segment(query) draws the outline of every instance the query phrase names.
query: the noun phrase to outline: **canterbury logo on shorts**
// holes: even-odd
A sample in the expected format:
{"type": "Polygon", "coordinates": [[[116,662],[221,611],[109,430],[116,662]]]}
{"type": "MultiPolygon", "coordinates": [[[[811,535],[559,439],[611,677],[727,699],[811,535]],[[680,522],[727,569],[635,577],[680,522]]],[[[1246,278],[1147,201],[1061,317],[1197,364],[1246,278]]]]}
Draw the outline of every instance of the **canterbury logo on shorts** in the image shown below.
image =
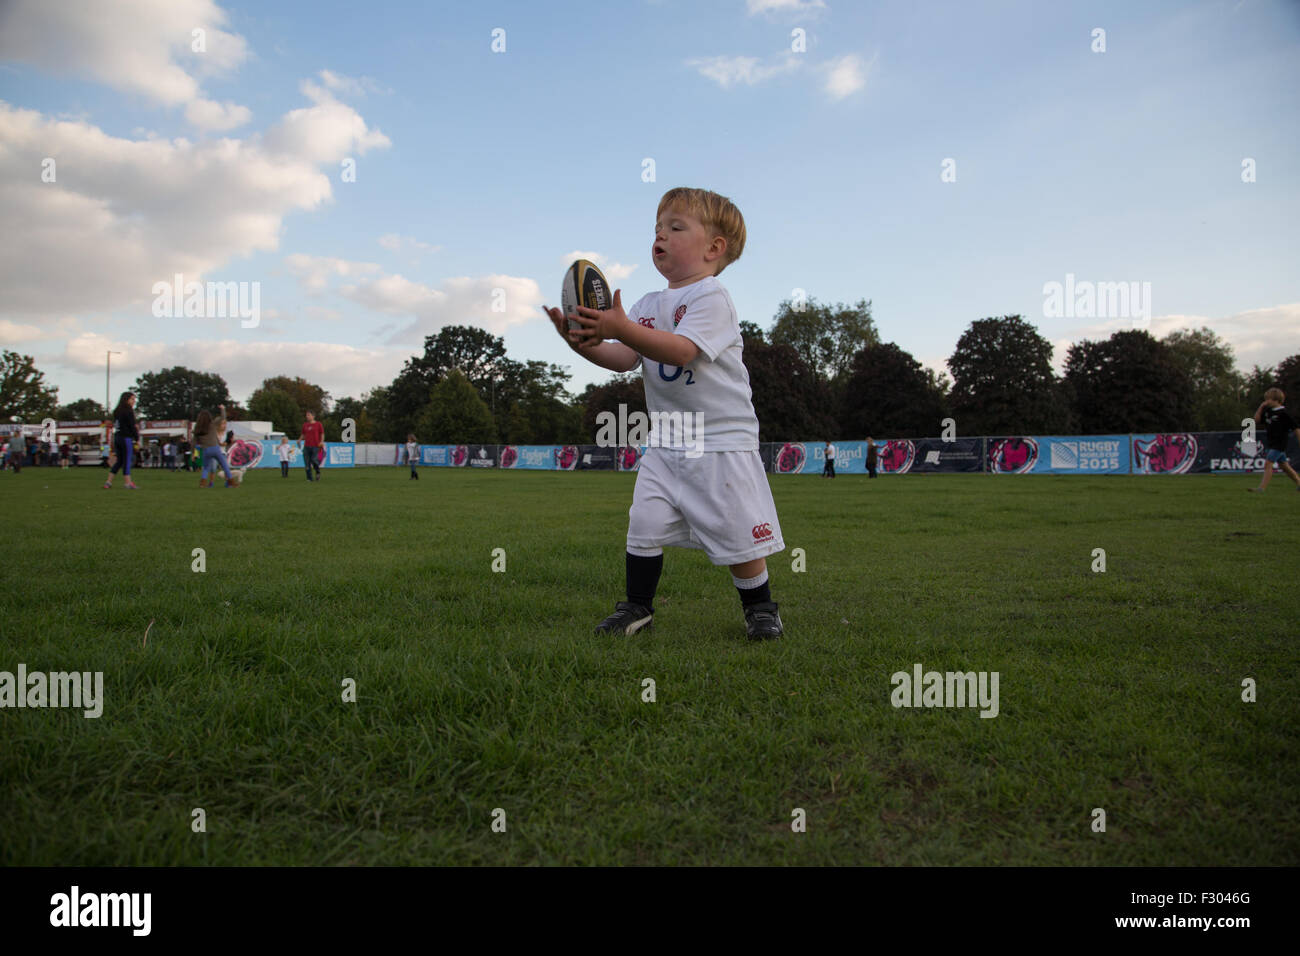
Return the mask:
{"type": "Polygon", "coordinates": [[[773,533],[771,529],[770,524],[765,522],[753,527],[752,532],[752,536],[757,540],[761,540],[772,537],[773,533]]]}

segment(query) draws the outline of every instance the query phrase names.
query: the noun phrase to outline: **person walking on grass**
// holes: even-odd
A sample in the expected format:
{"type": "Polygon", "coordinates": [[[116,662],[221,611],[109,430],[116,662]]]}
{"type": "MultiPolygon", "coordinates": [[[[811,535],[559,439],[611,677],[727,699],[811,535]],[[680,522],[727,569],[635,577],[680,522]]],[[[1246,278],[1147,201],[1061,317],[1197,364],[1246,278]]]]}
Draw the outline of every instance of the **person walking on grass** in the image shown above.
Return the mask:
{"type": "Polygon", "coordinates": [[[417,469],[420,454],[419,450],[419,446],[413,433],[407,435],[409,436],[405,447],[407,459],[410,466],[410,479],[418,480],[419,477],[417,469]]]}
{"type": "Polygon", "coordinates": [[[1254,416],[1256,423],[1266,429],[1266,450],[1264,472],[1259,485],[1248,490],[1252,492],[1264,492],[1271,480],[1275,463],[1294,482],[1300,492],[1300,476],[1288,462],[1286,449],[1289,437],[1293,431],[1300,440],[1300,427],[1295,418],[1284,408],[1285,393],[1279,388],[1274,387],[1267,390],[1263,401],[1254,416]]]}
{"type": "Polygon", "coordinates": [[[21,425],[19,425],[16,432],[11,433],[8,448],[8,460],[15,474],[20,474],[26,452],[26,444],[21,425]]]}
{"type": "Polygon", "coordinates": [[[835,463],[836,449],[827,439],[825,442],[824,454],[825,462],[823,472],[823,477],[835,478],[835,463]]]}
{"type": "Polygon", "coordinates": [[[137,400],[135,393],[127,391],[122,394],[113,415],[115,428],[113,446],[116,458],[111,467],[109,475],[103,487],[111,490],[114,475],[121,469],[124,471],[126,488],[133,490],[137,488],[131,476],[135,442],[139,441],[139,431],[133,410],[137,400]]]}
{"type": "Polygon", "coordinates": [[[225,487],[233,487],[229,462],[225,451],[222,447],[222,437],[226,427],[226,408],[222,404],[219,408],[220,416],[215,420],[206,409],[200,412],[195,425],[195,438],[196,446],[202,449],[202,469],[199,487],[213,487],[216,469],[219,465],[225,475],[225,487]]]}
{"type": "Polygon", "coordinates": [[[288,477],[289,473],[289,464],[293,449],[289,442],[287,436],[283,436],[280,443],[275,449],[280,465],[282,477],[288,477]]]}
{"type": "Polygon", "coordinates": [[[308,410],[305,414],[306,420],[303,425],[299,446],[303,451],[305,467],[308,481],[312,481],[312,472],[314,467],[316,480],[320,480],[320,469],[323,456],[323,425],[316,421],[314,412],[308,410]]]}

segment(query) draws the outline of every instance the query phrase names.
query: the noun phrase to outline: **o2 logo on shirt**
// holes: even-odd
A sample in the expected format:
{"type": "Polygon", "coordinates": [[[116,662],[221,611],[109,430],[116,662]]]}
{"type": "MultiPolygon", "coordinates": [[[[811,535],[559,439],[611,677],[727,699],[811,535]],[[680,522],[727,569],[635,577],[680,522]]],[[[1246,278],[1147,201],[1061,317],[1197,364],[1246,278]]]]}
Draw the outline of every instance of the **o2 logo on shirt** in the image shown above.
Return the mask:
{"type": "Polygon", "coordinates": [[[664,363],[660,362],[658,368],[660,378],[666,382],[670,382],[674,381],[681,376],[684,372],[686,376],[685,385],[689,385],[694,384],[692,371],[681,366],[669,366],[676,370],[670,375],[666,372],[666,367],[664,363]]]}

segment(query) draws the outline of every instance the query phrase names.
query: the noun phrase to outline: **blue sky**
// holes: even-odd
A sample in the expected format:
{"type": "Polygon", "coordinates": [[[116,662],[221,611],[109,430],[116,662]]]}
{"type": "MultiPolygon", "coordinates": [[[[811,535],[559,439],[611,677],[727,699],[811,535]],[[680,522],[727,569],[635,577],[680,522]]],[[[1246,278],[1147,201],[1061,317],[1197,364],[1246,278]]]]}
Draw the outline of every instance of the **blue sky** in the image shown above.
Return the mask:
{"type": "Polygon", "coordinates": [[[104,350],[113,348],[115,393],[144,371],[178,363],[223,374],[241,401],[269,374],[303,375],[339,397],[389,382],[426,336],[447,323],[478,325],[504,336],[511,357],[569,364],[573,391],[608,374],[572,356],[542,316],[540,303],[558,304],[560,275],[575,253],[595,254],[628,303],[663,284],[648,258],[657,197],[673,185],[699,185],[730,195],[747,217],[748,247],[723,276],[742,317],[768,327],[779,302],[798,288],[822,301],[872,300],[879,333],[939,370],[966,325],[983,316],[1021,313],[1059,346],[1133,326],[1142,316],[1047,317],[1042,287],[1051,281],[1150,282],[1150,332],[1208,325],[1235,346],[1239,365],[1271,364],[1300,350],[1300,123],[1300,4],[1254,0],[1169,3],[799,3],[780,0],[451,4],[120,0],[106,17],[97,3],[10,0],[0,21],[0,343],[33,354],[64,400],[104,396],[104,350]],[[260,283],[261,324],[245,329],[236,317],[154,317],[152,285],[180,271],[187,281],[260,283]],[[191,51],[193,27],[205,29],[205,52],[191,51]],[[40,180],[46,158],[56,160],[56,182],[40,180]],[[1244,159],[1254,159],[1255,182],[1242,182],[1244,159]],[[340,178],[346,160],[355,160],[355,183],[340,178]],[[945,159],[955,161],[955,182],[941,179],[945,159]],[[504,53],[491,49],[496,28],[504,30],[504,53]],[[644,160],[654,160],[654,182],[643,181],[644,160]]]}

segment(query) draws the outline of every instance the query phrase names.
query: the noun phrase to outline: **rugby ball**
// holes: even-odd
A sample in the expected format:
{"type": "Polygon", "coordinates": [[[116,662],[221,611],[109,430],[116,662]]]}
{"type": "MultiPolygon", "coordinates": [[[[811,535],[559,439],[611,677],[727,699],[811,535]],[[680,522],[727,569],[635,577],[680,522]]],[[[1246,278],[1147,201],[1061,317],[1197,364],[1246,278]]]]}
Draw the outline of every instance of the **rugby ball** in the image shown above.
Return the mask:
{"type": "MultiPolygon", "coordinates": [[[[561,291],[561,309],[566,316],[575,312],[579,306],[600,310],[610,309],[614,298],[607,281],[597,266],[589,260],[579,258],[566,270],[561,291]]],[[[580,324],[570,318],[569,329],[574,330],[581,328],[580,324]]]]}

